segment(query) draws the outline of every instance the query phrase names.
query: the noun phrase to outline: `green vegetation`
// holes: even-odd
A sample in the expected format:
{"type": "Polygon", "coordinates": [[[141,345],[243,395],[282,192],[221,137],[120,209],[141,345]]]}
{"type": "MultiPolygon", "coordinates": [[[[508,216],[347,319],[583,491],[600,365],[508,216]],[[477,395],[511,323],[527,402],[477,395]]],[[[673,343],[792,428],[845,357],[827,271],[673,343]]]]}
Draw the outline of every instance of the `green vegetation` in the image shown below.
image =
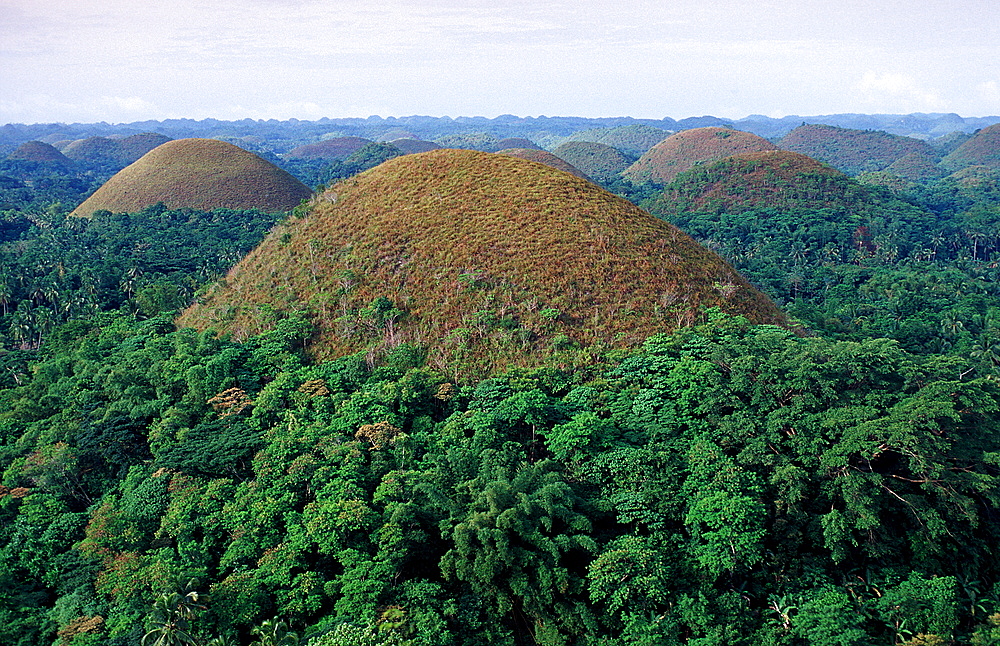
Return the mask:
{"type": "MultiPolygon", "coordinates": [[[[904,163],[911,167],[918,162],[933,167],[937,156],[933,148],[925,142],[908,137],[894,136],[882,131],[858,130],[825,125],[809,125],[803,124],[783,137],[778,143],[782,149],[807,155],[815,159],[829,164],[849,175],[856,175],[861,172],[883,170],[897,162],[904,163]],[[900,162],[906,156],[912,156],[910,162],[900,162]]],[[[922,179],[923,175],[912,176],[898,172],[905,169],[897,166],[897,174],[912,180],[922,179]]]]}
{"type": "Polygon", "coordinates": [[[676,229],[585,180],[510,156],[451,150],[399,157],[397,147],[369,143],[352,161],[285,160],[304,176],[344,179],[272,225],[278,216],[254,210],[171,209],[161,203],[133,212],[66,217],[101,174],[92,167],[25,158],[0,162],[0,644],[18,646],[987,646],[1000,642],[1000,175],[984,166],[916,184],[879,170],[854,179],[799,153],[766,150],[695,165],[661,190],[610,177],[605,183],[681,226],[728,259],[805,325],[797,328],[718,257],[676,229]],[[176,309],[197,300],[178,325],[176,309]]]}

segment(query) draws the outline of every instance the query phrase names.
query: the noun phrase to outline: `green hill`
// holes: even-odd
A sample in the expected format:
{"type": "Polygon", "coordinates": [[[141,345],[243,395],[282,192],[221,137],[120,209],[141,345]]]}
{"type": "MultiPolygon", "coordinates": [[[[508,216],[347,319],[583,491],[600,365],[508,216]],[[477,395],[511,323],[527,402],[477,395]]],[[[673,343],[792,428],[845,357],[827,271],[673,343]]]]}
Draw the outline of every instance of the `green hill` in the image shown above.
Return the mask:
{"type": "Polygon", "coordinates": [[[568,141],[555,148],[552,152],[559,157],[589,176],[601,181],[605,181],[618,177],[632,162],[620,151],[608,145],[595,142],[577,141],[568,141]]]}
{"type": "Polygon", "coordinates": [[[182,139],[168,142],[154,149],[116,174],[71,213],[75,216],[88,216],[99,210],[118,212],[133,212],[160,202],[172,209],[187,208],[210,210],[217,208],[258,209],[269,212],[289,211],[312,194],[310,189],[286,172],[254,154],[228,143],[210,139],[182,139]]]}
{"type": "Polygon", "coordinates": [[[74,164],[73,160],[67,157],[52,145],[38,141],[30,141],[21,145],[7,156],[7,160],[35,162],[47,164],[54,164],[67,167],[74,164]]]}
{"type": "Polygon", "coordinates": [[[584,141],[605,144],[625,153],[633,156],[633,159],[645,153],[651,148],[671,135],[672,132],[644,124],[631,124],[633,125],[620,126],[609,128],[598,128],[581,131],[567,137],[565,141],[584,141]]]}
{"type": "Polygon", "coordinates": [[[956,171],[969,166],[980,165],[992,168],[1000,168],[1000,123],[978,130],[970,139],[969,139],[942,159],[941,166],[950,171],[956,171]]]}
{"type": "MultiPolygon", "coordinates": [[[[882,170],[904,157],[913,156],[922,159],[921,166],[933,165],[937,154],[934,148],[924,141],[874,130],[858,130],[826,125],[803,125],[791,131],[780,140],[778,145],[782,149],[800,153],[829,164],[849,175],[855,175],[864,171],[882,170]]],[[[906,162],[907,166],[914,168],[914,162],[906,162]]]]}
{"type": "Polygon", "coordinates": [[[698,163],[711,162],[736,154],[777,149],[774,145],[759,136],[749,133],[722,127],[704,127],[680,132],[669,137],[653,147],[623,173],[623,177],[637,184],[648,182],[663,184],[669,183],[676,176],[698,163]]]}
{"type": "Polygon", "coordinates": [[[550,152],[534,148],[513,148],[509,149],[500,150],[498,154],[503,154],[535,162],[541,163],[584,179],[590,179],[587,175],[571,164],[550,152]]]}
{"type": "Polygon", "coordinates": [[[696,320],[702,306],[719,306],[757,321],[784,322],[783,314],[720,258],[671,225],[591,183],[547,166],[505,155],[446,149],[396,158],[333,187],[315,198],[309,215],[276,228],[258,248],[237,264],[217,289],[182,315],[179,324],[230,332],[238,339],[268,326],[263,304],[283,311],[307,309],[319,330],[308,347],[320,359],[366,350],[373,356],[415,346],[427,350],[429,363],[469,374],[483,374],[517,365],[538,365],[565,350],[593,345],[630,346],[657,331],[667,331],[696,320]]]}

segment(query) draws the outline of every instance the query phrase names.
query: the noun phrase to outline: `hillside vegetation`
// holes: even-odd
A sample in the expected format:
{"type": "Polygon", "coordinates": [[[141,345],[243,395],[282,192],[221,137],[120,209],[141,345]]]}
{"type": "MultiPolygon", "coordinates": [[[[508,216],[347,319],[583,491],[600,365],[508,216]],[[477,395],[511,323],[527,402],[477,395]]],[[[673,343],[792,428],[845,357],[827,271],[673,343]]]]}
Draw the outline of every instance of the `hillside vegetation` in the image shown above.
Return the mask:
{"type": "Polygon", "coordinates": [[[624,177],[636,184],[651,182],[658,184],[667,184],[680,173],[690,168],[697,163],[709,162],[733,155],[742,153],[776,149],[775,145],[756,135],[726,128],[714,127],[705,127],[680,132],[669,137],[654,146],[622,173],[624,177]]]}
{"type": "Polygon", "coordinates": [[[928,143],[913,138],[896,136],[882,131],[857,130],[826,125],[803,125],[786,134],[777,144],[783,149],[804,154],[829,164],[850,175],[855,175],[863,171],[875,171],[884,169],[905,156],[914,155],[933,165],[936,160],[936,152],[928,143]]]}
{"type": "Polygon", "coordinates": [[[537,365],[562,350],[597,344],[629,346],[652,334],[697,320],[699,308],[712,305],[765,322],[783,322],[783,314],[716,255],[693,242],[687,235],[595,185],[547,166],[503,155],[447,149],[393,159],[316,197],[308,214],[274,230],[258,248],[236,266],[216,290],[182,316],[180,324],[218,328],[241,338],[267,327],[258,312],[264,303],[285,311],[308,307],[320,332],[309,344],[314,357],[334,357],[365,349],[387,352],[404,343],[429,349],[431,364],[485,373],[510,365],[537,365]]]}

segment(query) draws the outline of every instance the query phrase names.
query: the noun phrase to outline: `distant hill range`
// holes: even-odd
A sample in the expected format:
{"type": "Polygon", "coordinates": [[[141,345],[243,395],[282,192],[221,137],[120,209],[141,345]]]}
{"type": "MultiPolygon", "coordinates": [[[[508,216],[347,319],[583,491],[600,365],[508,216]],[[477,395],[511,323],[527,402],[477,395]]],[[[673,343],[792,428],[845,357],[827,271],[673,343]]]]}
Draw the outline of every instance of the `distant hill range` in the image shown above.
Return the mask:
{"type": "MultiPolygon", "coordinates": [[[[48,143],[97,137],[124,137],[135,134],[156,133],[175,139],[195,137],[229,139],[244,137],[256,137],[271,143],[276,153],[285,153],[300,145],[317,142],[325,138],[351,136],[384,141],[406,137],[435,141],[445,136],[484,133],[496,139],[495,144],[506,138],[525,138],[547,148],[553,148],[572,136],[583,136],[592,141],[599,137],[610,136],[633,139],[637,156],[653,145],[640,136],[659,130],[667,133],[707,126],[731,126],[775,141],[802,124],[819,124],[859,130],[876,130],[929,141],[955,132],[970,133],[1000,122],[1000,116],[964,117],[954,114],[934,113],[930,114],[889,115],[845,114],[773,117],[758,115],[735,119],[706,116],[701,117],[649,119],[626,117],[593,118],[548,116],[528,117],[502,115],[495,118],[411,116],[406,117],[328,118],[311,121],[292,119],[283,121],[246,119],[238,121],[175,119],[117,124],[8,124],[0,127],[0,154],[6,155],[27,141],[36,140],[48,143]],[[625,128],[612,135],[604,131],[625,128]],[[587,131],[596,133],[578,135],[587,131]]],[[[596,143],[603,143],[622,150],[628,149],[625,140],[600,140],[596,143]]]]}
{"type": "Polygon", "coordinates": [[[855,175],[861,172],[883,170],[905,157],[909,157],[907,164],[899,166],[899,170],[912,169],[916,174],[921,175],[921,164],[928,164],[933,167],[938,156],[937,152],[930,144],[914,138],[894,135],[882,131],[858,130],[826,125],[814,124],[799,126],[777,141],[779,148],[807,155],[817,160],[828,163],[850,175],[855,175]]]}
{"type": "Polygon", "coordinates": [[[322,358],[363,351],[374,357],[424,348],[430,365],[482,374],[516,365],[534,366],[566,350],[597,345],[620,347],[636,344],[653,332],[666,332],[695,319],[701,306],[717,306],[760,322],[785,323],[784,315],[716,254],[694,242],[687,234],[596,185],[559,170],[511,156],[467,150],[448,149],[398,157],[335,186],[313,199],[310,213],[278,227],[208,295],[181,316],[180,324],[222,330],[240,338],[270,325],[259,309],[265,302],[281,312],[308,308],[320,332],[308,342],[311,353],[322,358]]]}
{"type": "Polygon", "coordinates": [[[288,173],[256,155],[229,143],[208,139],[181,139],[162,144],[116,174],[71,213],[75,216],[90,216],[96,211],[133,212],[161,202],[171,209],[184,208],[211,210],[216,208],[259,209],[269,212],[289,211],[310,196],[311,190],[288,173]]]}

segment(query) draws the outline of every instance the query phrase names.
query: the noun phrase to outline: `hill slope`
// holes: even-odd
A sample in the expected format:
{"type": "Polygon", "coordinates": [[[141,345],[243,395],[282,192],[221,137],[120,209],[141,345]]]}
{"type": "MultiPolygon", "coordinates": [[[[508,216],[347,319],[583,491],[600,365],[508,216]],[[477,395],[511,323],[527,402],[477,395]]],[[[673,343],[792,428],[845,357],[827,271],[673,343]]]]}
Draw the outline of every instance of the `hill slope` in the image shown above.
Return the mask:
{"type": "Polygon", "coordinates": [[[498,151],[499,153],[535,162],[541,163],[584,179],[590,179],[587,175],[563,159],[550,152],[535,148],[511,148],[498,151]]]}
{"type": "Polygon", "coordinates": [[[396,158],[338,185],[315,199],[310,215],[276,228],[257,249],[236,265],[216,291],[184,313],[178,322],[202,328],[212,327],[241,336],[265,328],[258,305],[267,303],[280,310],[310,308],[319,331],[309,347],[314,356],[330,357],[366,349],[371,353],[388,352],[403,342],[427,348],[431,365],[454,367],[477,374],[515,365],[537,365],[565,348],[600,343],[623,347],[697,319],[698,307],[716,305],[758,321],[784,322],[783,314],[726,263],[679,230],[589,182],[545,166],[509,156],[472,151],[445,149],[396,158]]]}
{"type": "Polygon", "coordinates": [[[630,160],[618,150],[608,145],[595,142],[577,141],[567,141],[556,148],[551,152],[591,177],[601,180],[608,180],[619,176],[630,164],[630,160]]]}
{"type": "Polygon", "coordinates": [[[21,145],[7,156],[7,160],[18,161],[24,161],[55,164],[63,166],[71,166],[74,162],[63,154],[55,147],[49,144],[35,140],[27,142],[21,145]]]}
{"type": "Polygon", "coordinates": [[[88,216],[97,211],[132,212],[160,202],[172,209],[183,208],[210,210],[217,208],[252,209],[274,212],[290,210],[312,194],[310,189],[286,172],[254,154],[228,143],[210,139],[183,139],[168,142],[156,148],[115,175],[70,214],[76,216],[88,216]]]}
{"type": "MultiPolygon", "coordinates": [[[[909,154],[923,159],[924,165],[933,164],[936,156],[934,148],[925,142],[913,138],[894,135],[881,131],[850,129],[826,125],[803,125],[794,129],[779,141],[780,148],[806,155],[827,163],[852,176],[864,171],[882,170],[909,154]]],[[[906,165],[914,166],[915,162],[911,159],[906,165]]]]}
{"type": "Polygon", "coordinates": [[[961,145],[950,153],[942,160],[941,165],[950,171],[956,171],[969,166],[980,165],[992,168],[1000,168],[1000,123],[979,130],[979,131],[961,145]]]}
{"type": "Polygon", "coordinates": [[[669,137],[654,146],[624,172],[622,176],[637,184],[647,182],[662,184],[668,183],[680,173],[691,168],[695,163],[715,161],[733,155],[742,153],[776,149],[777,147],[761,137],[750,133],[719,127],[705,127],[680,132],[669,137]]]}

